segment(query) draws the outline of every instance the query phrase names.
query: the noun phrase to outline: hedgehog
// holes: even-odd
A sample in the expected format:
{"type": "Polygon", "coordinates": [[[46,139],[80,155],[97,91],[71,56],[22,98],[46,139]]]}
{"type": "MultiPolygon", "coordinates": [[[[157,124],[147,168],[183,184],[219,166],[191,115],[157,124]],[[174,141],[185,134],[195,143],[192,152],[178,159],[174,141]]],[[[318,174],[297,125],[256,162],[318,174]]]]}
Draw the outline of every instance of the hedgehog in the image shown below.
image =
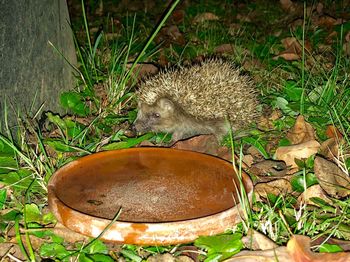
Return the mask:
{"type": "Polygon", "coordinates": [[[259,114],[257,108],[258,104],[257,91],[251,79],[246,75],[241,74],[240,70],[231,63],[220,59],[210,59],[197,64],[185,67],[174,68],[162,71],[154,76],[142,81],[137,92],[138,100],[138,112],[133,128],[140,134],[151,131],[153,132],[172,133],[172,141],[183,140],[197,135],[206,134],[214,134],[219,141],[226,135],[231,128],[234,132],[238,130],[244,130],[256,119],[259,114]]]}

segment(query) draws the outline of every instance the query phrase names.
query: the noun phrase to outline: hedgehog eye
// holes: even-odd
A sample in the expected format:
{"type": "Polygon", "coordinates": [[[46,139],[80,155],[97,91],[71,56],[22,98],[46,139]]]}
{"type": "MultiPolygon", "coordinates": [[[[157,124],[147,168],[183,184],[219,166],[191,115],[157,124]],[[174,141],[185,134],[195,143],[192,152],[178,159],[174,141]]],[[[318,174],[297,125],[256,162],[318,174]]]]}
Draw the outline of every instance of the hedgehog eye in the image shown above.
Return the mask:
{"type": "Polygon", "coordinates": [[[159,113],[155,113],[153,114],[155,118],[159,118],[160,116],[160,114],[159,113]]]}

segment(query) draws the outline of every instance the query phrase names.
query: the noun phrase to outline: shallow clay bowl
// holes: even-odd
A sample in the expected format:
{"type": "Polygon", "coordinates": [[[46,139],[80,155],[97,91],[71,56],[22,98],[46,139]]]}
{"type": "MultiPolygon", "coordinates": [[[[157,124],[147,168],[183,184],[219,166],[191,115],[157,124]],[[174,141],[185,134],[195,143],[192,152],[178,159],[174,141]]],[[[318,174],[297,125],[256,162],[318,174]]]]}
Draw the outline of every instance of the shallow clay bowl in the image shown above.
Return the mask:
{"type": "MultiPolygon", "coordinates": [[[[240,205],[237,196],[237,190],[240,184],[231,163],[215,157],[199,153],[166,148],[132,148],[98,153],[83,157],[68,164],[57,171],[50,180],[48,188],[49,192],[49,204],[52,211],[60,222],[67,227],[79,233],[96,238],[103,232],[101,239],[121,243],[144,245],[164,245],[190,242],[202,235],[211,235],[221,233],[241,221],[240,214],[240,205]],[[118,213],[117,221],[111,223],[118,213]]],[[[249,199],[252,192],[252,183],[246,174],[242,172],[242,180],[249,199]]]]}

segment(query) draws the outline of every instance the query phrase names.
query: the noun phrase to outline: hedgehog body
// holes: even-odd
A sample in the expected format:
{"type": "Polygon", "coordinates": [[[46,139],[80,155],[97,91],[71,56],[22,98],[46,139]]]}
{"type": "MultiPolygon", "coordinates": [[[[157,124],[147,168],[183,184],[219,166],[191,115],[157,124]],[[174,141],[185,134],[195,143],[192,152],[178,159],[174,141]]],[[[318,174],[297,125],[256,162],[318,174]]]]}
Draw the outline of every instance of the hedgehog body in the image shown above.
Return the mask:
{"type": "Polygon", "coordinates": [[[257,93],[253,83],[249,77],[240,74],[240,71],[231,64],[217,59],[204,61],[200,64],[196,64],[191,66],[163,71],[141,83],[138,93],[138,114],[134,124],[135,129],[141,133],[150,131],[159,132],[172,133],[174,142],[175,141],[201,134],[214,134],[220,139],[225,135],[231,126],[234,131],[244,129],[255,120],[258,114],[257,109],[258,102],[257,97],[257,93]]]}

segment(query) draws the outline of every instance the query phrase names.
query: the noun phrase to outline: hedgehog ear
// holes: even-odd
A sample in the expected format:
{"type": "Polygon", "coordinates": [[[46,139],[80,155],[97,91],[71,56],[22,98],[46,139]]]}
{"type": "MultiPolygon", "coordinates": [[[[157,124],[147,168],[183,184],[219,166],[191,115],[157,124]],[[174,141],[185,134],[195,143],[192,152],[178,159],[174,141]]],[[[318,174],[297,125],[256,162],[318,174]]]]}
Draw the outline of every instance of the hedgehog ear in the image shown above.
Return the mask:
{"type": "Polygon", "coordinates": [[[165,98],[161,98],[158,100],[158,104],[161,109],[166,112],[173,112],[174,108],[174,103],[169,99],[165,98]]]}

